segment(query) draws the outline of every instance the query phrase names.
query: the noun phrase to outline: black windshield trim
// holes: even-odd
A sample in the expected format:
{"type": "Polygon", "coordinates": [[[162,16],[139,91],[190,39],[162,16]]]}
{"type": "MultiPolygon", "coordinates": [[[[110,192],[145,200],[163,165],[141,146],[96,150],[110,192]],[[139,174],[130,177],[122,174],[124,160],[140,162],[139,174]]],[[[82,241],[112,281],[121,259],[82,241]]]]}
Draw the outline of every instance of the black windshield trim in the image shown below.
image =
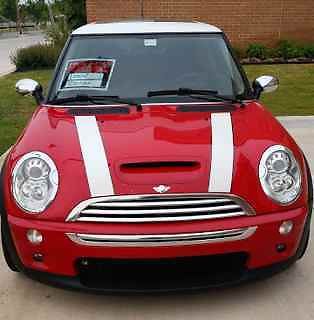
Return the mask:
{"type": "Polygon", "coordinates": [[[177,106],[176,110],[183,113],[186,112],[231,112],[236,110],[237,109],[234,105],[230,104],[231,105],[225,104],[221,105],[217,104],[211,104],[209,105],[183,105],[177,106]]]}
{"type": "Polygon", "coordinates": [[[116,106],[116,107],[71,107],[67,109],[67,111],[70,115],[75,116],[87,116],[94,115],[121,114],[128,114],[130,113],[130,109],[131,108],[127,107],[116,106]]]}

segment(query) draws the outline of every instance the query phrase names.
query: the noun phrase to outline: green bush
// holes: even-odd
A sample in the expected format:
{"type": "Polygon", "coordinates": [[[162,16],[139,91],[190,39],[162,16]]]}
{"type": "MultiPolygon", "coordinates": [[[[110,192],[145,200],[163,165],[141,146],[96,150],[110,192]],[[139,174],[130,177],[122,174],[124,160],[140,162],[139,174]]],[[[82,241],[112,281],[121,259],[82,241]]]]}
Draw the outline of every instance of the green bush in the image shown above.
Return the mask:
{"type": "Polygon", "coordinates": [[[17,71],[22,71],[38,69],[49,68],[53,68],[56,64],[59,55],[61,51],[60,47],[49,44],[39,44],[26,48],[19,49],[11,56],[11,60],[16,67],[17,71]]]}
{"type": "Polygon", "coordinates": [[[240,48],[236,47],[232,47],[233,52],[238,59],[241,59],[246,57],[246,54],[244,50],[240,48]]]}
{"type": "Polygon", "coordinates": [[[261,44],[256,43],[254,44],[250,44],[246,52],[247,56],[250,58],[266,59],[268,57],[267,54],[267,50],[266,46],[265,46],[261,44]]]}
{"type": "Polygon", "coordinates": [[[311,45],[305,45],[303,49],[304,57],[309,58],[314,58],[314,44],[309,44],[311,45]]]}
{"type": "Polygon", "coordinates": [[[64,20],[59,20],[54,24],[50,25],[45,31],[46,35],[46,39],[48,43],[50,43],[55,46],[59,47],[63,47],[65,44],[67,40],[70,33],[70,29],[69,28],[64,20]]]}
{"type": "Polygon", "coordinates": [[[11,58],[12,61],[16,67],[17,71],[23,71],[39,69],[48,68],[54,68],[57,62],[58,58],[70,32],[64,20],[61,20],[47,28],[46,33],[46,44],[41,44],[35,45],[27,48],[19,49],[15,52],[11,58]]]}
{"type": "Polygon", "coordinates": [[[279,56],[287,60],[287,59],[291,59],[301,57],[305,56],[304,55],[304,49],[303,47],[298,45],[294,42],[286,40],[283,40],[279,42],[277,47],[278,53],[279,56]]]}
{"type": "Polygon", "coordinates": [[[267,48],[267,58],[279,58],[281,57],[280,52],[279,52],[277,47],[272,47],[274,48],[267,48]]]}
{"type": "Polygon", "coordinates": [[[275,47],[269,48],[262,44],[256,43],[249,45],[246,51],[246,57],[251,58],[258,58],[264,60],[275,58],[281,58],[285,60],[293,59],[298,58],[309,58],[314,59],[314,44],[308,44],[302,45],[292,41],[287,40],[283,40],[278,42],[278,43],[275,47]]]}

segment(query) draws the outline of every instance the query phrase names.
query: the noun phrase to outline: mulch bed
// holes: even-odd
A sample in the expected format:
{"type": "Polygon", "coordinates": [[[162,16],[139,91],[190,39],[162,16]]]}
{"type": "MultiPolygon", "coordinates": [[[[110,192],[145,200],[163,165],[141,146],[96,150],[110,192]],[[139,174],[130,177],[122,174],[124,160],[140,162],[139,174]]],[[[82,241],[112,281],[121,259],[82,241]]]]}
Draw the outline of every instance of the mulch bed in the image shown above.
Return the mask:
{"type": "Polygon", "coordinates": [[[270,58],[266,59],[252,58],[245,58],[240,60],[241,64],[246,65],[258,65],[262,64],[266,65],[277,64],[313,64],[314,62],[314,58],[309,58],[302,57],[298,58],[289,59],[279,58],[270,58]]]}

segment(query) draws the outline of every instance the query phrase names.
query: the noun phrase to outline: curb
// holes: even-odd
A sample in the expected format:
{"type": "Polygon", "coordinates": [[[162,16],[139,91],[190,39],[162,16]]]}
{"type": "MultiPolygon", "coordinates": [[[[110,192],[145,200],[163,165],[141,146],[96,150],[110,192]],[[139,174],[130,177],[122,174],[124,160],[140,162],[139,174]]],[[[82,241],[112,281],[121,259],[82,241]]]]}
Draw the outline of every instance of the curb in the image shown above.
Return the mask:
{"type": "Polygon", "coordinates": [[[314,127],[314,116],[290,116],[284,117],[280,116],[282,117],[277,117],[277,120],[287,129],[303,129],[312,130],[314,127]]]}
{"type": "Polygon", "coordinates": [[[16,71],[16,69],[17,68],[13,67],[12,68],[6,71],[2,72],[0,72],[0,77],[3,77],[12,73],[16,71]]]}
{"type": "Polygon", "coordinates": [[[283,121],[314,121],[314,115],[309,115],[311,116],[281,116],[275,117],[278,119],[276,120],[283,121]]]}
{"type": "Polygon", "coordinates": [[[10,151],[12,147],[12,145],[5,153],[0,156],[0,171],[4,163],[6,157],[10,151]]]}

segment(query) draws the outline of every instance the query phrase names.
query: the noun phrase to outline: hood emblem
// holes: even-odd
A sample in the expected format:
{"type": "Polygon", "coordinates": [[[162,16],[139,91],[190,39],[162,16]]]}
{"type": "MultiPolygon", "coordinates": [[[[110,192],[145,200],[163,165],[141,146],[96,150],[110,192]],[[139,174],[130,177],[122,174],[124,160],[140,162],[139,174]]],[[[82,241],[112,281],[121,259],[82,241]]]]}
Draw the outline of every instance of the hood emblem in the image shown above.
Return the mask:
{"type": "Polygon", "coordinates": [[[171,187],[170,186],[162,185],[158,185],[160,186],[156,186],[152,189],[156,192],[161,194],[164,193],[165,193],[171,189],[171,187]]]}

